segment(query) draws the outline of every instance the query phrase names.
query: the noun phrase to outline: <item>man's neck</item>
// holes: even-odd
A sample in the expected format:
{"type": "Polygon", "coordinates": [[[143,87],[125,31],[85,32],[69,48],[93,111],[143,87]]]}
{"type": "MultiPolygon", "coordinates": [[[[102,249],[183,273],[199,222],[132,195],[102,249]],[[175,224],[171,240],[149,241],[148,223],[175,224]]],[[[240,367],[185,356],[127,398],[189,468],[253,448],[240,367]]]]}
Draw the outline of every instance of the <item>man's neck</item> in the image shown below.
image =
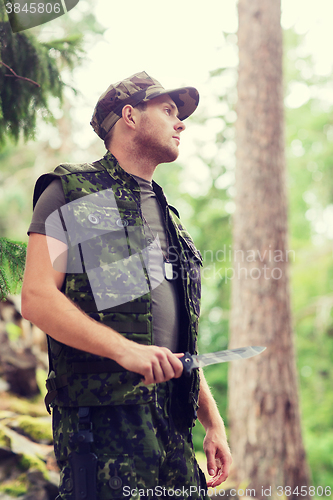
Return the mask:
{"type": "Polygon", "coordinates": [[[130,174],[135,175],[148,181],[151,182],[153,177],[154,172],[157,166],[150,162],[146,159],[138,157],[134,157],[126,151],[120,149],[116,149],[111,147],[109,151],[116,157],[119,163],[123,170],[130,174]]]}

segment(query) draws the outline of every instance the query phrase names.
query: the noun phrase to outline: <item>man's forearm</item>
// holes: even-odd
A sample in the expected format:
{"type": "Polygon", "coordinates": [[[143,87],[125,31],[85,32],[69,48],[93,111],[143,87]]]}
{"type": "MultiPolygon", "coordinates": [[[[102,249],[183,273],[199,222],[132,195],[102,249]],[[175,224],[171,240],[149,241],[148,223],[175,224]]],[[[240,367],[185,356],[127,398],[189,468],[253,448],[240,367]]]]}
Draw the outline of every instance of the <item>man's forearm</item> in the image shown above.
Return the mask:
{"type": "Polygon", "coordinates": [[[206,430],[213,427],[219,428],[224,434],[226,439],[225,429],[223,420],[220,414],[215,401],[212,395],[202,370],[200,370],[200,386],[199,399],[198,418],[201,423],[206,430]]]}
{"type": "Polygon", "coordinates": [[[46,333],[56,340],[72,347],[92,353],[97,355],[109,357],[114,359],[121,350],[123,337],[115,331],[93,320],[81,310],[61,292],[54,287],[46,287],[39,290],[23,290],[23,316],[37,326],[46,333]]]}

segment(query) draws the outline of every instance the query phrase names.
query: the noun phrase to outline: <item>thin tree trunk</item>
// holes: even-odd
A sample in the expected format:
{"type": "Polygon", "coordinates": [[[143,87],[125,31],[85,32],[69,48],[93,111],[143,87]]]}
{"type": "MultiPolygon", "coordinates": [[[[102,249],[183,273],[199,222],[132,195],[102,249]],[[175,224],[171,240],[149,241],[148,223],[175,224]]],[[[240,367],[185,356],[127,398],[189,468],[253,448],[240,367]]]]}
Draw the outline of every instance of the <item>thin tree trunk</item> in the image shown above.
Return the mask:
{"type": "Polygon", "coordinates": [[[296,500],[303,491],[308,496],[309,473],[302,441],[298,401],[298,393],[289,296],[288,263],[295,255],[288,250],[287,231],[287,208],[285,188],[284,128],[283,107],[282,54],[282,31],[280,23],[280,0],[239,0],[239,29],[238,36],[239,52],[238,115],[236,127],[237,147],[236,186],[236,210],[234,216],[234,277],[232,283],[231,346],[259,345],[268,346],[264,353],[250,360],[231,363],[229,375],[229,400],[230,440],[238,482],[254,490],[257,498],[281,498],[281,492],[296,500]]]}

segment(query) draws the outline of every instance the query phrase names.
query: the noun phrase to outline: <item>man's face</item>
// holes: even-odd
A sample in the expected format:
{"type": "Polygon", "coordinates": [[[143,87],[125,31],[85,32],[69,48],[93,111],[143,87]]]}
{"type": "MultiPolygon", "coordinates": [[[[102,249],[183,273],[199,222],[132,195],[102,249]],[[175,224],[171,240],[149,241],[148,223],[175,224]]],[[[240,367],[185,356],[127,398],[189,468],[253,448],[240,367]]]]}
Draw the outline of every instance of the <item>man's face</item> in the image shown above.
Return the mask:
{"type": "Polygon", "coordinates": [[[178,109],[173,100],[167,95],[163,95],[155,98],[148,102],[146,110],[140,113],[139,120],[139,124],[135,141],[138,148],[138,154],[141,154],[152,160],[157,164],[174,161],[179,155],[180,133],[185,129],[185,125],[178,119],[178,109]]]}

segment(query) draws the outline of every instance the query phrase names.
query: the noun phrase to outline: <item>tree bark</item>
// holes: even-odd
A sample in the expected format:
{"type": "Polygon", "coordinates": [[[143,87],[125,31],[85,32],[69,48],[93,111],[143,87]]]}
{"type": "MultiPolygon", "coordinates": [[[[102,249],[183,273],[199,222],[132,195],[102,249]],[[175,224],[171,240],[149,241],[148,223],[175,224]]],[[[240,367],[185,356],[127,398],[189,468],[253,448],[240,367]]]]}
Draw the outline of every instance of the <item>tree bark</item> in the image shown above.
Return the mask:
{"type": "Polygon", "coordinates": [[[302,491],[308,495],[309,475],[302,439],[298,401],[298,389],[290,307],[288,265],[295,255],[288,248],[287,211],[285,169],[282,58],[281,0],[238,0],[239,27],[238,36],[239,58],[238,102],[236,130],[236,207],[233,224],[234,255],[232,288],[231,347],[250,345],[267,345],[266,351],[253,359],[231,363],[229,370],[229,407],[230,441],[238,483],[255,490],[256,498],[281,498],[281,492],[296,500],[302,491]]]}

